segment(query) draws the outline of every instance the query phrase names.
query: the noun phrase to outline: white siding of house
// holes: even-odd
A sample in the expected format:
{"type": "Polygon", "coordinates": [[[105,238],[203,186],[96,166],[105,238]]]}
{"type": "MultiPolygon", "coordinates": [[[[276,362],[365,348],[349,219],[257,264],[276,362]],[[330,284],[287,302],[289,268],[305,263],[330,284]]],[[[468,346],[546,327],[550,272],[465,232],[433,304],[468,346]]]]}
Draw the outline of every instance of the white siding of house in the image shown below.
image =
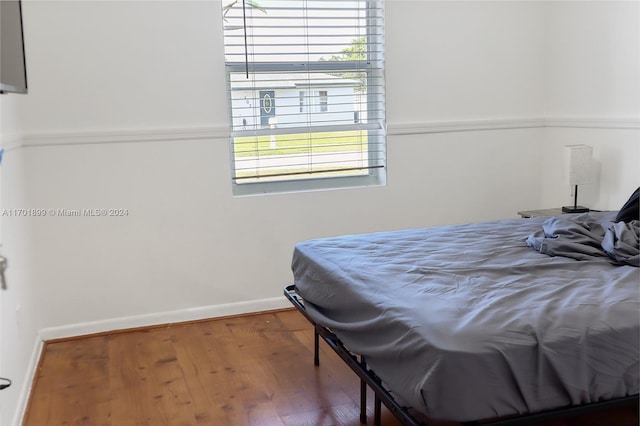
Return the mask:
{"type": "MultiPolygon", "coordinates": [[[[274,88],[275,94],[275,103],[277,127],[291,127],[338,122],[342,124],[354,123],[354,111],[359,107],[356,103],[356,97],[352,87],[319,86],[309,89],[304,87],[300,88],[274,88]],[[320,111],[319,96],[318,92],[325,90],[328,95],[327,99],[328,103],[326,112],[320,111]],[[305,104],[304,111],[300,113],[300,91],[305,91],[305,104]]],[[[232,95],[232,109],[240,113],[233,118],[233,125],[236,130],[257,128],[261,127],[260,105],[259,90],[233,90],[232,95]],[[243,117],[247,122],[246,127],[243,123],[243,117]]]]}

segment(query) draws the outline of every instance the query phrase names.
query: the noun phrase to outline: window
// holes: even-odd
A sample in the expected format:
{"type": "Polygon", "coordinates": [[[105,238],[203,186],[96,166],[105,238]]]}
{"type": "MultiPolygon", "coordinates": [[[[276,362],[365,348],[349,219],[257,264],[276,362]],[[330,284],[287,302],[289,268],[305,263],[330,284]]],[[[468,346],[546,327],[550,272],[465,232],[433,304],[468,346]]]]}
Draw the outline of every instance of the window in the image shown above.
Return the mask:
{"type": "Polygon", "coordinates": [[[319,102],[320,112],[327,112],[328,110],[328,91],[324,90],[322,90],[318,92],[319,102]]]}
{"type": "Polygon", "coordinates": [[[232,176],[235,195],[380,184],[385,183],[385,121],[383,67],[384,61],[382,0],[290,0],[276,1],[224,0],[223,5],[225,59],[231,127],[232,176]]]}

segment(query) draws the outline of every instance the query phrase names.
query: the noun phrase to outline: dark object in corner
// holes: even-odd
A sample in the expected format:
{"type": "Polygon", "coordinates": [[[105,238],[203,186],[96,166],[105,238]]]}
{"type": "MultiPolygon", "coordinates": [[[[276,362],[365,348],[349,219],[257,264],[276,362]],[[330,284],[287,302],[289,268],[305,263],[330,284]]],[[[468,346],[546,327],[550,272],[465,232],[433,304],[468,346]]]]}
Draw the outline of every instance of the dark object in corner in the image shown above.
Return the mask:
{"type": "Polygon", "coordinates": [[[22,20],[22,5],[20,0],[0,0],[0,94],[9,93],[18,93],[25,94],[28,92],[25,53],[22,20]]]}
{"type": "Polygon", "coordinates": [[[619,211],[616,217],[615,222],[629,222],[633,220],[640,220],[640,212],[639,210],[640,202],[639,198],[640,194],[640,186],[630,197],[622,207],[619,211]]]}
{"type": "Polygon", "coordinates": [[[0,382],[3,382],[1,383],[0,384],[0,390],[2,390],[8,388],[12,383],[10,379],[6,378],[0,378],[0,382]]]}

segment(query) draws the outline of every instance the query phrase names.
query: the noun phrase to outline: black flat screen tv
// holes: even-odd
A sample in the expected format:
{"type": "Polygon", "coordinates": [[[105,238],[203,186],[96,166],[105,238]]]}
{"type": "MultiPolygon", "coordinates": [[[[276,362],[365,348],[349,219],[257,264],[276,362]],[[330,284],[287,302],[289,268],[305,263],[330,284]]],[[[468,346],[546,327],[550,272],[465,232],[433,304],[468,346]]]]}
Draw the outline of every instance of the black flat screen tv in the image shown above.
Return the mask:
{"type": "Polygon", "coordinates": [[[23,32],[22,17],[22,6],[20,0],[0,0],[0,93],[5,93],[9,92],[18,93],[27,93],[27,78],[23,32]]]}

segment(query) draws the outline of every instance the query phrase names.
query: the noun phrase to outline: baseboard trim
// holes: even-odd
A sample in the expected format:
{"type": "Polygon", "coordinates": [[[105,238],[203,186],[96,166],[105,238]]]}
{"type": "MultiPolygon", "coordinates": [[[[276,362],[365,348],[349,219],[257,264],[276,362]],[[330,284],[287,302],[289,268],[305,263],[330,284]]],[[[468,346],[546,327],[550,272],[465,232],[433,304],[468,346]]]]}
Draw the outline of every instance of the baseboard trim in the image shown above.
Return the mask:
{"type": "Polygon", "coordinates": [[[122,317],[104,320],[72,324],[63,326],[44,328],[39,333],[41,340],[46,341],[87,335],[134,328],[191,321],[257,312],[273,310],[285,308],[291,306],[284,297],[281,297],[199,307],[141,315],[122,317]]]}
{"type": "Polygon", "coordinates": [[[105,320],[73,324],[64,326],[45,328],[41,330],[36,338],[34,346],[25,375],[24,383],[19,396],[11,425],[20,426],[23,422],[28,406],[31,391],[41,359],[44,345],[47,341],[135,328],[166,324],[201,320],[220,317],[283,309],[291,307],[290,303],[283,297],[272,298],[191,308],[156,313],[124,317],[105,320]]]}
{"type": "Polygon", "coordinates": [[[36,338],[33,350],[31,354],[25,375],[22,388],[21,388],[13,418],[11,425],[14,426],[21,426],[27,409],[31,391],[41,358],[44,342],[39,334],[36,338]]]}

